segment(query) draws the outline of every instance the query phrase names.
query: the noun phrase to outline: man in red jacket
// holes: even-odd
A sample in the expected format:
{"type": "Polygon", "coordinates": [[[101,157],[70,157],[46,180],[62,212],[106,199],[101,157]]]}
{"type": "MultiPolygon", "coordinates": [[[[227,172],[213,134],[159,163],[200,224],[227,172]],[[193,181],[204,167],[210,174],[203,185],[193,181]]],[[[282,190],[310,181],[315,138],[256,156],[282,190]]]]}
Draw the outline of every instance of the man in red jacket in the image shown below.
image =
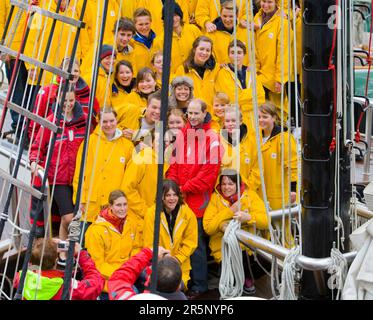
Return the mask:
{"type": "Polygon", "coordinates": [[[166,174],[167,178],[173,180],[178,183],[183,194],[185,201],[195,214],[198,222],[198,246],[191,257],[191,279],[188,286],[189,290],[189,297],[194,298],[208,290],[207,277],[207,264],[206,241],[202,223],[203,215],[215,186],[220,167],[223,148],[220,142],[219,137],[211,128],[211,115],[207,110],[207,106],[205,102],[199,99],[193,99],[190,103],[187,109],[188,121],[186,125],[178,135],[175,144],[174,156],[171,160],[171,164],[166,174]]]}
{"type": "MultiPolygon", "coordinates": [[[[113,273],[108,282],[109,296],[110,300],[127,300],[131,298],[142,291],[141,287],[148,287],[152,270],[151,266],[153,255],[152,249],[144,247],[141,251],[127,261],[117,270],[113,273]]],[[[182,280],[182,273],[180,265],[177,259],[171,256],[169,251],[160,246],[158,252],[157,279],[156,294],[168,300],[186,300],[186,297],[181,290],[182,280]]],[[[146,288],[143,293],[149,292],[146,288]]]]}

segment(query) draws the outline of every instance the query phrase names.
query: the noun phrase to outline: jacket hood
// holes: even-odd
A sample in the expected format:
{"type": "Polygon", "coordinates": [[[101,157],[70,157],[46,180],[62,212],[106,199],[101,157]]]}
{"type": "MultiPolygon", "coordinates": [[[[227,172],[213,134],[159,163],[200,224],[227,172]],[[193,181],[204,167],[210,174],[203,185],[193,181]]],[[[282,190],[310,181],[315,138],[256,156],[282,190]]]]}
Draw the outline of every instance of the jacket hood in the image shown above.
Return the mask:
{"type": "Polygon", "coordinates": [[[108,222],[112,224],[116,229],[119,233],[122,233],[124,224],[126,220],[126,217],[122,219],[115,216],[110,208],[105,208],[100,212],[99,216],[106,220],[108,222]]]}
{"type": "MultiPolygon", "coordinates": [[[[75,101],[73,112],[73,119],[69,122],[72,123],[73,123],[77,121],[82,117],[84,116],[84,113],[81,104],[77,101],[75,101]]],[[[57,105],[56,101],[52,106],[52,111],[54,112],[56,109],[57,105]]]]}
{"type": "Polygon", "coordinates": [[[49,300],[53,298],[57,293],[60,289],[63,283],[63,277],[56,277],[50,278],[46,276],[37,276],[39,274],[27,269],[27,271],[24,288],[24,295],[25,299],[30,300],[49,300]]]}
{"type": "MultiPolygon", "coordinates": [[[[235,203],[239,199],[237,191],[234,195],[227,197],[222,193],[220,183],[218,183],[218,184],[216,187],[216,191],[220,196],[231,204],[231,205],[235,203]]],[[[240,191],[240,196],[241,198],[243,194],[246,189],[246,186],[243,180],[241,178],[240,191]]],[[[221,181],[220,180],[221,175],[220,175],[217,180],[217,181],[221,181]]]]}
{"type": "MultiPolygon", "coordinates": [[[[228,134],[226,130],[223,130],[221,135],[226,142],[234,146],[236,145],[236,141],[233,141],[232,136],[228,134]]],[[[239,141],[240,142],[247,136],[248,130],[246,124],[242,123],[244,124],[241,124],[239,130],[240,130],[240,134],[239,141]]]]}
{"type": "MultiPolygon", "coordinates": [[[[105,135],[102,131],[100,126],[98,125],[95,129],[93,133],[97,135],[97,136],[101,136],[102,139],[104,139],[108,140],[105,135]]],[[[108,141],[113,141],[119,139],[123,135],[122,131],[118,128],[117,127],[113,138],[108,141]]]]}
{"type": "MultiPolygon", "coordinates": [[[[274,137],[281,133],[281,126],[277,125],[275,125],[273,129],[269,138],[267,139],[269,140],[274,137]]],[[[286,132],[288,131],[288,127],[287,129],[285,126],[283,131],[286,132]]],[[[264,134],[263,130],[262,132],[262,136],[264,134]]]]}
{"type": "Polygon", "coordinates": [[[143,44],[149,49],[151,47],[156,36],[155,32],[152,30],[151,29],[149,36],[150,37],[146,37],[136,32],[136,33],[133,38],[136,41],[143,44]]]}

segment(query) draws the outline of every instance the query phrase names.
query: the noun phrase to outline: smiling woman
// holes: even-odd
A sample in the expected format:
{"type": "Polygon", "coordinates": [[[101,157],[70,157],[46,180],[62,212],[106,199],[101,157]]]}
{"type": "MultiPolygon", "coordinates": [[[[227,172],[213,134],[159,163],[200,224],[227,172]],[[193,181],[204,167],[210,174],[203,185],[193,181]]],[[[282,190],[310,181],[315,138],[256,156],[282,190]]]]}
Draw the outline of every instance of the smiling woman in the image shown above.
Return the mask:
{"type": "MultiPolygon", "coordinates": [[[[161,213],[161,220],[159,241],[159,245],[166,249],[170,250],[170,254],[178,260],[181,266],[182,272],[182,279],[186,288],[187,283],[190,278],[189,273],[191,269],[190,258],[196,247],[198,242],[197,235],[197,221],[195,215],[188,206],[184,204],[181,192],[179,187],[173,180],[164,180],[163,186],[162,201],[163,209],[161,213]]],[[[155,208],[155,204],[146,213],[144,223],[144,247],[153,247],[155,208]]]]}

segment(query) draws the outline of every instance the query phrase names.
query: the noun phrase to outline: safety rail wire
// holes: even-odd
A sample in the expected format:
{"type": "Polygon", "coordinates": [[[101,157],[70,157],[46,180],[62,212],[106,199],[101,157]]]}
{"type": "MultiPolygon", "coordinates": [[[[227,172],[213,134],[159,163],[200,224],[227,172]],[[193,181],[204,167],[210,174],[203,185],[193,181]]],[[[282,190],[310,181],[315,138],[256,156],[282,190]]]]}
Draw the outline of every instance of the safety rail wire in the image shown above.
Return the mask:
{"type": "MultiPolygon", "coordinates": [[[[22,299],[22,293],[29,261],[31,256],[32,244],[36,234],[36,225],[37,219],[34,219],[30,232],[30,235],[25,257],[23,264],[22,271],[18,288],[14,298],[16,300],[22,299]]],[[[41,184],[41,193],[45,192],[47,177],[53,154],[53,152],[57,138],[57,134],[54,132],[50,145],[49,153],[45,163],[45,172],[46,174],[41,184]]],[[[27,132],[23,131],[21,139],[20,150],[14,172],[15,178],[17,175],[20,159],[25,145],[27,132]]],[[[71,55],[73,58],[75,56],[77,49],[80,32],[80,28],[77,29],[71,55]]],[[[57,105],[56,115],[57,113],[56,123],[59,127],[62,116],[62,105],[61,103],[57,105]]],[[[52,40],[56,24],[56,20],[53,21],[47,45],[47,48],[49,48],[52,40]]],[[[63,92],[61,101],[64,101],[68,87],[68,83],[67,81],[63,83],[63,92]]],[[[66,72],[71,73],[74,62],[72,58],[66,72]]],[[[40,85],[43,73],[43,68],[39,74],[37,83],[40,85]]],[[[43,201],[38,201],[36,213],[40,211],[43,201]]],[[[58,0],[56,13],[59,13],[62,0],[58,0]]],[[[44,55],[43,63],[45,62],[49,54],[49,50],[47,50],[44,55]]],[[[36,96],[34,96],[32,101],[31,108],[33,109],[35,102],[36,96]]],[[[25,125],[28,126],[30,121],[28,118],[25,125]]],[[[9,198],[9,191],[7,202],[9,198]]],[[[12,186],[9,188],[13,189],[12,186]]]]}

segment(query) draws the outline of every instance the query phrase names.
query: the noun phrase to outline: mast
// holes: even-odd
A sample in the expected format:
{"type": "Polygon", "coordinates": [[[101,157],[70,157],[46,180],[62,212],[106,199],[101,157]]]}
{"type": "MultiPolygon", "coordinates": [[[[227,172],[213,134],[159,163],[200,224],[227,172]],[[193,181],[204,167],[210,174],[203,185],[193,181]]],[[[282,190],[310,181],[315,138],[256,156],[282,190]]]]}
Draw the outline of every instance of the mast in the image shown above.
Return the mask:
{"type": "MultiPolygon", "coordinates": [[[[343,252],[348,251],[350,186],[350,150],[345,146],[343,130],[348,130],[343,124],[343,117],[349,116],[336,111],[341,110],[346,110],[346,103],[337,93],[337,81],[340,70],[347,69],[348,65],[342,66],[342,59],[338,59],[337,40],[342,38],[344,30],[338,29],[337,25],[344,26],[343,15],[339,15],[336,22],[336,8],[341,8],[341,0],[303,0],[303,14],[302,67],[303,71],[302,84],[302,182],[301,196],[302,212],[302,254],[308,257],[317,258],[329,257],[334,244],[343,252]],[[334,129],[337,123],[341,125],[341,130],[334,129]],[[340,221],[338,225],[336,218],[339,214],[340,221]]],[[[320,271],[314,272],[304,270],[301,282],[300,299],[331,299],[332,293],[327,286],[328,273],[320,271]]],[[[340,92],[349,87],[344,83],[340,92]]],[[[351,137],[347,131],[346,136],[351,137]]]]}

